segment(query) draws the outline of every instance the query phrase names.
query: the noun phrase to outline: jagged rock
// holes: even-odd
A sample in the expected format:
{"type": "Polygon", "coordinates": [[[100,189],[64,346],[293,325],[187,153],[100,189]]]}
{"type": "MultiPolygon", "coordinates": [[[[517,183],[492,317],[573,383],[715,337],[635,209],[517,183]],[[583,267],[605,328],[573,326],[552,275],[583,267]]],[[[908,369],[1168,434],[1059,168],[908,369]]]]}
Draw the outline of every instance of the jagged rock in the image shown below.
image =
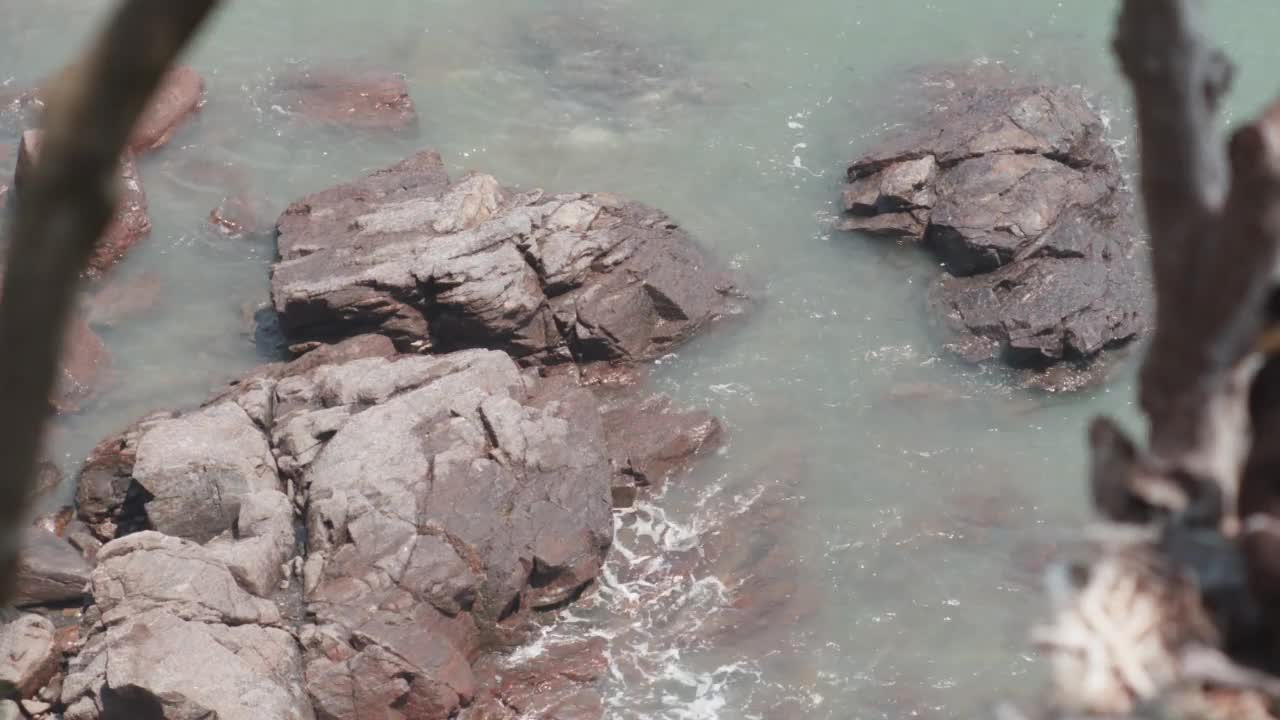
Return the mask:
{"type": "Polygon", "coordinates": [[[33,614],[24,614],[0,626],[0,684],[7,684],[15,688],[19,699],[30,698],[55,676],[60,665],[60,655],[55,639],[53,624],[46,618],[33,614]]]}
{"type": "Polygon", "coordinates": [[[538,191],[516,193],[503,188],[491,176],[474,174],[451,184],[438,155],[427,151],[358,181],[326,190],[293,203],[279,220],[279,263],[273,268],[272,295],[284,335],[293,343],[330,341],[365,332],[387,334],[401,351],[450,351],[478,347],[503,350],[526,363],[656,358],[711,321],[736,309],[732,279],[709,262],[672,220],[657,210],[610,195],[548,195],[538,191]]]}
{"type": "MultiPolygon", "coordinates": [[[[120,163],[119,203],[113,219],[96,243],[85,273],[87,277],[99,277],[113,266],[138,242],[150,233],[152,226],[148,211],[147,199],[132,155],[125,154],[120,163]]],[[[43,130],[29,130],[23,133],[14,178],[15,191],[21,192],[25,179],[38,160],[43,130]]]]}
{"type": "Polygon", "coordinates": [[[362,701],[391,709],[398,702],[409,703],[398,717],[446,717],[470,700],[475,689],[469,661],[483,646],[481,631],[517,621],[528,608],[553,607],[571,598],[598,573],[612,534],[607,463],[599,416],[589,392],[579,389],[546,401],[526,391],[522,373],[507,355],[489,351],[467,351],[439,357],[372,358],[317,368],[310,376],[309,407],[292,410],[292,418],[353,405],[350,416],[304,467],[308,487],[309,609],[317,623],[308,640],[308,680],[320,714],[353,718],[352,696],[342,688],[360,689],[362,701]],[[360,412],[360,404],[379,403],[360,412]]]}
{"type": "MultiPolygon", "coordinates": [[[[276,717],[303,720],[315,717],[305,696],[299,646],[293,636],[278,626],[282,617],[275,603],[242,587],[232,569],[220,560],[221,552],[184,540],[145,530],[108,543],[99,553],[92,579],[94,611],[87,621],[88,634],[82,651],[72,659],[61,695],[68,720],[92,720],[128,717],[181,718],[201,717],[242,718],[276,717]]],[[[244,514],[256,503],[252,496],[240,506],[244,514]]]]}
{"type": "Polygon", "coordinates": [[[134,482],[148,495],[143,505],[151,527],[167,534],[203,542],[231,528],[239,513],[241,498],[252,493],[280,489],[275,462],[263,433],[245,411],[236,403],[220,403],[177,418],[157,421],[139,437],[132,474],[134,482]]]}
{"type": "Polygon", "coordinates": [[[946,272],[933,286],[928,303],[946,328],[945,348],[974,363],[993,359],[1038,371],[1063,363],[1075,371],[1032,374],[1027,383],[1052,390],[1076,389],[1089,366],[1101,367],[1104,351],[1129,343],[1146,329],[1149,315],[1144,268],[1130,198],[1121,183],[1118,159],[1105,141],[1102,121],[1077,89],[980,82],[950,78],[951,91],[912,130],[883,142],[848,167],[841,228],[920,241],[939,259],[946,272]]]}
{"type": "Polygon", "coordinates": [[[515,663],[499,658],[488,659],[479,667],[483,688],[475,703],[460,715],[460,720],[517,720],[521,718],[555,718],[559,720],[598,720],[605,717],[605,707],[597,683],[608,671],[605,641],[600,637],[579,642],[553,646],[528,661],[515,663]]]}
{"type": "Polygon", "coordinates": [[[12,603],[18,607],[76,602],[84,597],[90,569],[80,553],[63,539],[41,527],[31,527],[24,531],[22,548],[19,558],[16,582],[16,592],[12,603]]]}

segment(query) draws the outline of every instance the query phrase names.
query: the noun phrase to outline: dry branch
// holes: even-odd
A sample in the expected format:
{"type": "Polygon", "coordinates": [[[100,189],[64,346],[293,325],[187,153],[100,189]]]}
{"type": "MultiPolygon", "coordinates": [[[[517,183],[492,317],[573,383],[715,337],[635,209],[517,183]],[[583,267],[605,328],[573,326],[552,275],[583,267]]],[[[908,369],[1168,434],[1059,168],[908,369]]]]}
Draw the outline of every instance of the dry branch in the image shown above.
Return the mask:
{"type": "Polygon", "coordinates": [[[121,5],[90,49],[54,86],[44,118],[45,132],[40,162],[19,193],[0,297],[0,346],[9,350],[0,357],[0,396],[6,400],[0,419],[0,472],[4,501],[0,503],[0,606],[9,597],[40,440],[48,420],[50,392],[54,386],[58,358],[79,275],[114,211],[119,159],[134,125],[163,76],[218,0],[128,0],[121,5]]]}
{"type": "Polygon", "coordinates": [[[1233,73],[1227,60],[1203,38],[1195,0],[1124,0],[1113,46],[1135,98],[1141,159],[1141,183],[1155,280],[1157,327],[1140,375],[1139,400],[1150,427],[1147,448],[1138,447],[1111,420],[1097,419],[1089,431],[1091,485],[1095,509],[1107,521],[1130,530],[1109,533],[1093,562],[1060,570],[1049,587],[1055,610],[1054,622],[1036,634],[1054,661],[1058,710],[1076,716],[1119,714],[1135,717],[1207,717],[1226,691],[1232,714],[1244,706],[1264,709],[1280,700],[1277,653],[1280,648],[1280,372],[1280,331],[1280,294],[1274,289],[1273,270],[1280,242],[1280,102],[1236,132],[1226,148],[1216,129],[1214,114],[1233,73]]]}

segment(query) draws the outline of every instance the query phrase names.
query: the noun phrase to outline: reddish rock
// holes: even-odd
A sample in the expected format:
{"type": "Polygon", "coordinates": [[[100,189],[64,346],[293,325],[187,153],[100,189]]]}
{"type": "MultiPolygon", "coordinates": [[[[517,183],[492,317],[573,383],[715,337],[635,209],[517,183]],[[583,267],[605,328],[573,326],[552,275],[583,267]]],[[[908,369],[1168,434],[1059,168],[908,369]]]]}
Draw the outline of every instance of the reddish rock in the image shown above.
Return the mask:
{"type": "MultiPolygon", "coordinates": [[[[85,274],[88,277],[99,277],[122,258],[136,243],[149,234],[152,226],[148,211],[146,196],[132,156],[126,156],[121,163],[120,202],[113,220],[97,243],[85,274]]],[[[38,160],[43,131],[29,130],[23,133],[14,179],[14,187],[20,192],[25,180],[38,160]]]]}
{"type": "Polygon", "coordinates": [[[130,149],[135,153],[141,154],[158,148],[168,143],[176,130],[203,104],[204,86],[202,78],[189,66],[177,66],[168,73],[135,126],[129,144],[130,149]]]}
{"type": "Polygon", "coordinates": [[[72,319],[64,345],[58,384],[52,402],[58,413],[69,413],[78,411],[82,405],[95,395],[105,377],[110,362],[109,353],[101,340],[81,317],[72,319]]]}
{"type": "Polygon", "coordinates": [[[358,72],[332,68],[307,68],[283,74],[275,82],[279,105],[299,117],[308,121],[368,130],[399,130],[417,127],[418,117],[404,76],[398,73],[358,72]]]}
{"type": "Polygon", "coordinates": [[[127,278],[116,278],[92,296],[88,303],[88,323],[93,327],[114,327],[132,318],[145,314],[157,305],[162,291],[162,281],[159,275],[153,272],[146,272],[127,278]]]}
{"type": "Polygon", "coordinates": [[[212,225],[221,232],[231,237],[241,237],[252,234],[256,234],[262,230],[262,226],[258,209],[246,193],[241,192],[226,198],[209,213],[209,220],[212,225]]]}
{"type": "Polygon", "coordinates": [[[503,658],[488,658],[475,668],[481,688],[473,705],[461,714],[461,720],[514,720],[525,717],[554,718],[561,720],[597,720],[604,717],[604,703],[596,685],[608,670],[605,639],[599,637],[552,647],[526,662],[513,665],[503,658]]]}

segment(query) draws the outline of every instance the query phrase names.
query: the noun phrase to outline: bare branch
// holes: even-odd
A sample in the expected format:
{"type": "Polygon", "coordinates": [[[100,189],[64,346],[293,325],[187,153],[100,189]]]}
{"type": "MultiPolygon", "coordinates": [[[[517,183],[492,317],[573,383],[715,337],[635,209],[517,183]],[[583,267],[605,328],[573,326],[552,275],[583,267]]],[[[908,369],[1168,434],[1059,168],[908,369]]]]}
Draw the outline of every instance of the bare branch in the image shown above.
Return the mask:
{"type": "Polygon", "coordinates": [[[45,424],[63,336],[79,274],[115,209],[118,161],[135,124],[164,73],[213,8],[218,0],[125,0],[86,55],[56,82],[47,106],[44,140],[39,163],[19,194],[0,301],[0,346],[14,350],[0,357],[0,396],[6,400],[0,419],[0,473],[5,502],[0,502],[0,606],[10,594],[28,493],[45,424]]]}
{"type": "Polygon", "coordinates": [[[1150,232],[1156,290],[1157,328],[1141,377],[1140,400],[1150,422],[1150,453],[1157,462],[1218,486],[1227,509],[1233,509],[1237,478],[1248,448],[1247,384],[1255,368],[1249,360],[1262,317],[1262,311],[1280,234],[1275,216],[1280,182],[1274,111],[1237,133],[1232,143],[1230,180],[1224,174],[1225,154],[1213,120],[1218,99],[1230,83],[1230,64],[1199,33],[1198,3],[1193,0],[1125,0],[1114,47],[1133,89],[1137,108],[1142,164],[1142,187],[1150,232]]]}

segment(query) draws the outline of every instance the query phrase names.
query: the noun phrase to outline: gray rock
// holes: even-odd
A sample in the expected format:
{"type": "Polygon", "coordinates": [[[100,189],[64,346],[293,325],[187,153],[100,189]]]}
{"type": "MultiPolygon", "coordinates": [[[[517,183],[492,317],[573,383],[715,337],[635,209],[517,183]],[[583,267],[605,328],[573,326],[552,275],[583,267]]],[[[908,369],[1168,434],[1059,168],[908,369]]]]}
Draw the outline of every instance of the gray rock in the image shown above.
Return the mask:
{"type": "Polygon", "coordinates": [[[304,198],[289,207],[279,221],[280,262],[273,269],[272,294],[284,334],[299,347],[372,331],[389,336],[400,350],[445,352],[468,348],[501,349],[529,364],[561,360],[646,359],[660,356],[718,317],[737,310],[732,278],[712,264],[675,223],[657,210],[609,195],[548,195],[539,191],[516,193],[502,188],[492,176],[472,174],[451,185],[438,155],[428,151],[360,180],[304,198]]]}
{"type": "Polygon", "coordinates": [[[207,543],[204,549],[225,564],[240,585],[259,597],[269,597],[284,577],[281,567],[295,554],[295,531],[293,519],[293,504],[287,495],[275,490],[264,490],[243,497],[239,507],[239,513],[234,534],[229,531],[207,543]]]}
{"type": "Polygon", "coordinates": [[[241,498],[255,492],[281,489],[275,463],[266,438],[254,422],[238,404],[222,403],[174,419],[159,421],[144,432],[138,442],[132,478],[149,496],[145,503],[145,511],[152,527],[167,534],[204,542],[229,529],[238,515],[241,498]]]}
{"type": "Polygon", "coordinates": [[[1077,89],[984,82],[981,77],[959,75],[943,83],[952,88],[912,130],[886,140],[849,166],[840,229],[919,241],[939,259],[946,272],[932,287],[928,304],[945,329],[944,347],[970,362],[997,360],[1032,371],[1027,384],[1050,390],[1076,389],[1089,367],[1105,368],[1105,352],[1127,344],[1146,330],[1150,315],[1145,268],[1128,193],[1123,189],[1116,154],[1105,142],[1102,121],[1077,89]]]}
{"type": "Polygon", "coordinates": [[[16,688],[19,699],[30,698],[55,676],[60,664],[60,656],[55,639],[53,623],[40,615],[26,614],[0,626],[0,682],[16,688]]]}
{"type": "Polygon", "coordinates": [[[22,716],[20,708],[18,704],[10,700],[0,700],[0,720],[22,720],[22,716]]]}
{"type": "Polygon", "coordinates": [[[212,552],[192,542],[145,530],[108,543],[98,554],[98,564],[92,574],[92,595],[105,623],[111,625],[144,611],[159,608],[178,618],[206,623],[274,625],[280,622],[280,613],[274,603],[254,596],[240,586],[230,569],[212,552]]]}
{"type": "Polygon", "coordinates": [[[231,626],[181,618],[160,607],[124,617],[98,634],[72,663],[63,691],[67,720],[95,720],[126,717],[178,719],[216,717],[225,720],[257,720],[261,718],[308,720],[315,717],[303,689],[298,645],[292,636],[281,629],[250,624],[231,626]]]}
{"type": "Polygon", "coordinates": [[[24,532],[22,549],[17,572],[16,591],[13,604],[19,607],[37,605],[52,605],[78,602],[84,597],[89,578],[90,568],[79,552],[64,540],[43,528],[31,527],[24,532]]]}

